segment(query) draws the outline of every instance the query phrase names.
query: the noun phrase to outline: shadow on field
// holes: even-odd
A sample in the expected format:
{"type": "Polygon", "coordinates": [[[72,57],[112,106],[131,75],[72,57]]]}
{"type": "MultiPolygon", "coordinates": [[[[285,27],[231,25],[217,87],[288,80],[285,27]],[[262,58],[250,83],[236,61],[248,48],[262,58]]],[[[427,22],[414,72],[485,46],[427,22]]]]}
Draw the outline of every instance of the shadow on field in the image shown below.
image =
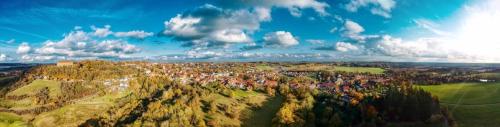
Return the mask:
{"type": "Polygon", "coordinates": [[[242,119],[243,123],[242,126],[245,127],[270,127],[272,124],[272,120],[277,112],[281,107],[282,102],[283,104],[284,98],[281,96],[277,96],[271,98],[265,102],[264,103],[261,108],[257,109],[249,109],[248,116],[249,117],[242,119]]]}

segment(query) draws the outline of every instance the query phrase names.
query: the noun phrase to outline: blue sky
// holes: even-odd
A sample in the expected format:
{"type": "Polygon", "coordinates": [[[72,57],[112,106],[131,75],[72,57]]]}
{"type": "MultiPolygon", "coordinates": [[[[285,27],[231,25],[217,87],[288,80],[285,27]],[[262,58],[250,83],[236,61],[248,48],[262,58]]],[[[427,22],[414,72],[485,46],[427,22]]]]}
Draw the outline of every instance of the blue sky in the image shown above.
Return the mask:
{"type": "Polygon", "coordinates": [[[162,1],[152,0],[137,1],[127,0],[111,0],[103,1],[81,0],[58,1],[44,0],[37,1],[23,0],[1,0],[0,5],[0,62],[52,62],[65,59],[73,60],[92,59],[126,60],[177,61],[256,61],[260,60],[273,61],[404,61],[437,62],[500,62],[500,56],[494,55],[500,53],[500,43],[493,33],[499,33],[500,11],[500,2],[493,0],[449,0],[445,1],[427,0],[181,0],[162,1]]]}

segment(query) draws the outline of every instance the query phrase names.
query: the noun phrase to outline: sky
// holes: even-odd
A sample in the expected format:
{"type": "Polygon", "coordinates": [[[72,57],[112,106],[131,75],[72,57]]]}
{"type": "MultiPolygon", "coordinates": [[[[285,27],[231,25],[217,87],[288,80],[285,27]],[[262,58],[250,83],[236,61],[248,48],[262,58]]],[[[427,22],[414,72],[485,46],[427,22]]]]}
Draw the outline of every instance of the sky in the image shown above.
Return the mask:
{"type": "Polygon", "coordinates": [[[500,63],[500,40],[497,36],[500,32],[500,1],[496,0],[320,0],[164,0],[145,0],[141,1],[127,0],[71,0],[63,1],[41,0],[1,0],[0,5],[0,62],[54,62],[60,60],[78,60],[95,59],[114,60],[179,61],[378,61],[401,62],[454,62],[477,63],[500,63]]]}

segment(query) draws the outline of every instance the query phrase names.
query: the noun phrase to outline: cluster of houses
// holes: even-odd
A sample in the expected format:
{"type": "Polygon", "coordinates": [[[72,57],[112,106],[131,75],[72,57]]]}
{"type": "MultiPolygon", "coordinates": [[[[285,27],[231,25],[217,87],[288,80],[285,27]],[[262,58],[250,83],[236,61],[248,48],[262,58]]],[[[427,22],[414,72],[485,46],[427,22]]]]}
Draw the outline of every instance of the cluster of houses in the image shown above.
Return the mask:
{"type": "MultiPolygon", "coordinates": [[[[256,69],[257,64],[247,63],[166,63],[162,64],[154,63],[141,63],[141,65],[128,63],[124,65],[129,66],[135,66],[145,71],[145,75],[152,76],[159,75],[166,76],[183,84],[190,84],[195,83],[205,85],[213,82],[222,83],[222,84],[233,88],[250,89],[261,86],[267,86],[276,87],[281,76],[295,77],[308,76],[316,74],[318,73],[315,71],[267,71],[256,69]]],[[[338,75],[326,78],[326,81],[320,82],[314,81],[290,82],[291,88],[306,85],[313,89],[316,88],[333,92],[346,92],[356,90],[370,89],[376,86],[377,83],[382,84],[387,81],[384,77],[376,75],[344,74],[338,74],[338,75]]]]}
{"type": "MultiPolygon", "coordinates": [[[[340,96],[347,102],[358,95],[352,93],[369,91],[377,89],[378,85],[384,84],[387,81],[385,77],[378,75],[370,75],[358,74],[340,73],[326,78],[319,76],[318,71],[289,71],[281,69],[275,70],[260,70],[256,68],[258,64],[246,63],[161,63],[139,63],[125,63],[120,66],[131,66],[143,71],[145,76],[166,76],[173,80],[178,81],[183,84],[197,84],[204,85],[216,82],[233,88],[248,89],[252,89],[256,87],[268,86],[275,87],[277,86],[281,76],[293,77],[311,77],[311,75],[318,75],[319,80],[305,78],[305,79],[292,80],[289,84],[293,89],[301,86],[307,86],[312,89],[319,89],[323,91],[330,92],[340,96]]],[[[116,90],[123,90],[128,88],[128,84],[132,77],[124,77],[122,78],[103,81],[104,85],[112,87],[116,90]]],[[[62,61],[57,64],[59,66],[71,66],[75,63],[62,61]]]]}
{"type": "Polygon", "coordinates": [[[217,82],[234,88],[249,89],[260,85],[265,86],[277,86],[280,73],[270,71],[266,72],[262,71],[257,71],[254,65],[241,63],[226,63],[222,64],[208,63],[178,63],[176,64],[154,64],[148,65],[151,71],[151,75],[161,75],[169,77],[174,80],[179,81],[184,84],[197,83],[204,85],[213,82],[217,82]]]}

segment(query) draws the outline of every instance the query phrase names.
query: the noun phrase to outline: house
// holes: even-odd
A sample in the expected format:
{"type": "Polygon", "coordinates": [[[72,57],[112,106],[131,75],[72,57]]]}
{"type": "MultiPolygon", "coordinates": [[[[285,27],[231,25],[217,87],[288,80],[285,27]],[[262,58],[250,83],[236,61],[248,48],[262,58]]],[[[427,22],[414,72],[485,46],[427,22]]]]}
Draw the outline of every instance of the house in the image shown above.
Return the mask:
{"type": "Polygon", "coordinates": [[[74,64],[74,62],[72,61],[58,61],[57,64],[58,67],[69,66],[73,66],[74,64]]]}

